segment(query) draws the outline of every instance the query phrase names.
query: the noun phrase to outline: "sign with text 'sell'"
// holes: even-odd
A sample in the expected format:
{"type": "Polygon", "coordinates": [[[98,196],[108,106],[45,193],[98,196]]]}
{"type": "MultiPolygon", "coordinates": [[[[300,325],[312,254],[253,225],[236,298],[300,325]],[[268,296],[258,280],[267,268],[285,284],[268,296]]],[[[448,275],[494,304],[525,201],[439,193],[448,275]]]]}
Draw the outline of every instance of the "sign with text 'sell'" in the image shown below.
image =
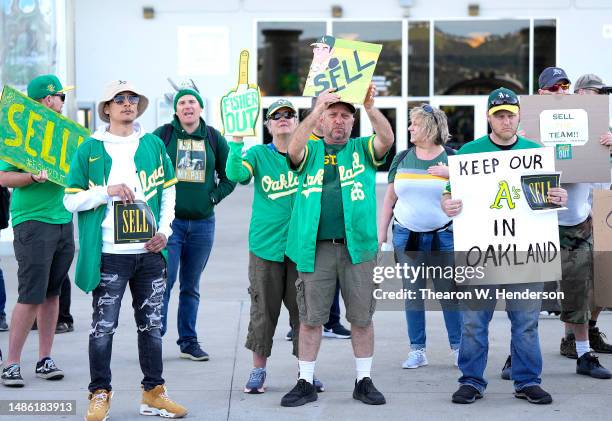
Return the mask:
{"type": "Polygon", "coordinates": [[[531,209],[529,196],[532,191],[525,191],[522,182],[522,176],[536,172],[554,174],[554,148],[539,148],[534,149],[517,150],[449,156],[449,175],[453,199],[462,199],[463,206],[461,212],[453,220],[455,258],[455,265],[481,267],[485,274],[483,278],[470,282],[474,284],[503,284],[556,281],[561,275],[557,212],[538,212],[531,209]]]}
{"type": "Polygon", "coordinates": [[[555,151],[556,169],[563,172],[563,183],[592,182],[611,182],[609,148],[600,144],[600,137],[609,131],[608,105],[609,100],[607,95],[533,95],[520,97],[520,107],[521,127],[525,132],[525,137],[537,141],[543,145],[553,147],[555,151]]]}
{"type": "Polygon", "coordinates": [[[325,35],[312,44],[313,50],[313,59],[303,93],[304,96],[316,97],[326,89],[335,88],[342,101],[355,104],[363,104],[369,85],[372,79],[378,58],[382,49],[382,45],[334,38],[333,36],[325,35]]]}
{"type": "Polygon", "coordinates": [[[62,186],[67,186],[66,180],[72,157],[81,142],[89,136],[89,131],[75,122],[31,99],[10,86],[4,86],[0,100],[0,159],[9,163],[20,169],[36,174],[46,169],[49,180],[62,186]]]}
{"type": "Polygon", "coordinates": [[[260,111],[260,91],[257,85],[248,83],[248,70],[249,52],[246,50],[241,50],[239,61],[238,83],[237,87],[229,92],[221,98],[221,114],[223,125],[223,134],[226,136],[255,136],[255,129],[260,111]]]}
{"type": "Polygon", "coordinates": [[[544,173],[536,172],[537,173],[521,175],[521,183],[524,194],[530,208],[535,211],[542,211],[566,209],[559,205],[551,202],[546,198],[550,189],[560,187],[560,178],[561,174],[558,172],[551,173],[545,172],[544,173]]]}
{"type": "Polygon", "coordinates": [[[146,202],[137,200],[131,203],[124,203],[120,201],[113,202],[114,214],[114,244],[144,243],[148,241],[155,235],[156,229],[156,224],[152,213],[146,202]]]}

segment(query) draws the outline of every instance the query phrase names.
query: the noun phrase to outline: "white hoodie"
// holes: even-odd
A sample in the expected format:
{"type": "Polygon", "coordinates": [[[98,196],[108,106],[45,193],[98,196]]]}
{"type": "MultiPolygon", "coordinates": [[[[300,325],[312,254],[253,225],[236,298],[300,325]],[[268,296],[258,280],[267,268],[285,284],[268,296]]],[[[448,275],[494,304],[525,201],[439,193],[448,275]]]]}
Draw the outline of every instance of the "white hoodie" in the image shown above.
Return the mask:
{"type": "MultiPolygon", "coordinates": [[[[134,123],[134,132],[127,137],[116,136],[108,132],[108,125],[101,126],[91,137],[102,141],[106,151],[112,159],[112,166],[110,170],[107,186],[100,186],[73,194],[64,195],[64,205],[68,211],[73,212],[85,211],[106,203],[107,210],[102,225],[103,253],[120,254],[136,254],[147,253],[143,243],[119,244],[114,244],[114,220],[113,201],[120,201],[120,197],[108,195],[107,190],[108,186],[124,183],[135,192],[135,199],[145,201],[140,181],[137,174],[134,158],[140,139],[145,133],[139,123],[134,123]]],[[[167,240],[173,232],[170,225],[174,218],[175,194],[175,187],[172,186],[163,190],[160,212],[159,225],[156,231],[165,235],[167,240]]]]}

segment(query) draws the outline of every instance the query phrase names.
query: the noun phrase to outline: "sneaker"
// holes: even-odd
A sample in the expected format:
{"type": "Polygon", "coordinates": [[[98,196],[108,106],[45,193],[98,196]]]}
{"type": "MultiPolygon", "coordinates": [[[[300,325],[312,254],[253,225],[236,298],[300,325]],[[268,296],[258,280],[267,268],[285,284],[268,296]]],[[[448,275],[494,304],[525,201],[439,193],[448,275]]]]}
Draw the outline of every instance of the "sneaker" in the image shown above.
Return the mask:
{"type": "Polygon", "coordinates": [[[516,398],[522,399],[526,399],[529,403],[538,404],[552,404],[552,398],[550,394],[545,391],[538,385],[534,385],[532,386],[528,386],[520,390],[517,390],[514,394],[516,398]]]}
{"type": "Polygon", "coordinates": [[[612,353],[612,345],[605,342],[606,335],[604,333],[600,332],[598,327],[589,328],[589,341],[590,345],[594,352],[600,353],[604,353],[608,354],[612,353]]]}
{"type": "Polygon", "coordinates": [[[560,354],[568,358],[574,359],[578,358],[576,350],[575,338],[574,334],[569,334],[568,336],[561,339],[560,350],[560,354]]]}
{"type": "Polygon", "coordinates": [[[342,324],[338,323],[338,324],[329,329],[324,327],[323,332],[323,337],[342,339],[351,339],[351,331],[345,328],[342,324]]]}
{"type": "Polygon", "coordinates": [[[470,404],[474,402],[478,399],[482,399],[482,394],[474,387],[466,384],[460,386],[458,390],[452,395],[452,402],[460,404],[470,404]]]}
{"type": "Polygon", "coordinates": [[[165,385],[157,385],[156,387],[148,391],[143,390],[142,395],[142,401],[140,407],[140,415],[152,416],[155,415],[165,418],[183,418],[188,412],[186,408],[170,399],[167,394],[167,390],[165,385]]]}
{"type": "Polygon", "coordinates": [[[110,402],[114,392],[103,389],[99,389],[92,393],[89,393],[88,397],[89,403],[87,413],[85,417],[85,421],[104,421],[108,420],[109,416],[110,406],[110,402]]]}
{"type": "Polygon", "coordinates": [[[264,383],[266,378],[266,368],[253,368],[250,373],[249,378],[245,387],[244,393],[255,394],[265,393],[264,383]]]}
{"type": "Polygon", "coordinates": [[[59,380],[63,378],[64,374],[62,370],[57,367],[53,359],[49,357],[46,357],[41,360],[37,362],[35,372],[37,377],[48,380],[59,380]]]}
{"type": "Polygon", "coordinates": [[[511,355],[509,355],[506,360],[501,372],[501,378],[505,380],[511,380],[511,355]]]}
{"type": "Polygon", "coordinates": [[[19,364],[14,363],[4,368],[1,375],[2,382],[5,386],[12,387],[23,387],[24,383],[23,379],[20,373],[20,368],[19,364]]]}
{"type": "Polygon", "coordinates": [[[293,339],[293,331],[294,330],[290,329],[285,336],[285,340],[290,341],[294,340],[293,339]]]}
{"type": "Polygon", "coordinates": [[[6,316],[0,316],[0,331],[8,331],[9,329],[9,327],[6,321],[6,316]]]}
{"type": "Polygon", "coordinates": [[[451,355],[453,359],[453,363],[455,367],[458,367],[459,349],[451,349],[451,355]]]}
{"type": "Polygon", "coordinates": [[[416,350],[411,350],[407,358],[402,365],[402,368],[407,369],[414,369],[419,367],[428,365],[426,354],[424,349],[414,349],[416,350]]]}
{"type": "Polygon", "coordinates": [[[193,361],[209,361],[209,354],[202,350],[199,343],[195,342],[190,344],[180,351],[180,357],[185,359],[189,359],[193,361]]]}
{"type": "Polygon", "coordinates": [[[324,385],[318,378],[314,377],[313,378],[313,385],[315,386],[317,393],[321,393],[325,391],[325,389],[324,385]]]}
{"type": "Polygon", "coordinates": [[[312,402],[317,400],[317,392],[315,386],[303,379],[299,379],[295,387],[289,392],[281,398],[281,406],[286,407],[294,407],[301,406],[307,403],[312,402]]]}
{"type": "Polygon", "coordinates": [[[58,322],[57,324],[55,333],[57,334],[66,333],[74,331],[74,328],[72,323],[64,322],[58,322]]]}
{"type": "Polygon", "coordinates": [[[358,381],[360,382],[355,381],[355,387],[353,393],[353,398],[362,402],[369,405],[381,405],[387,403],[382,393],[377,390],[372,381],[370,377],[366,377],[358,381]]]}
{"type": "Polygon", "coordinates": [[[598,358],[591,352],[583,354],[580,358],[577,359],[576,373],[590,376],[594,378],[603,379],[608,379],[612,378],[612,374],[609,370],[600,365],[598,358]]]}

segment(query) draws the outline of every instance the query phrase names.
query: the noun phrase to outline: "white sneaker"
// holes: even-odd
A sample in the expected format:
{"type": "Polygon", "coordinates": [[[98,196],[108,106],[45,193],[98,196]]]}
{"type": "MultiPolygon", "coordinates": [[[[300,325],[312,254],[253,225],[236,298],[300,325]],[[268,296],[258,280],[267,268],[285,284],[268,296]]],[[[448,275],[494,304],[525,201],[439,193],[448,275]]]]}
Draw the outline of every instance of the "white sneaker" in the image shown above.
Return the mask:
{"type": "Polygon", "coordinates": [[[453,359],[454,364],[457,368],[458,367],[459,349],[452,349],[451,351],[451,355],[453,359]]]}
{"type": "Polygon", "coordinates": [[[414,369],[419,367],[428,365],[426,354],[424,349],[417,349],[415,350],[411,350],[407,358],[402,365],[402,368],[407,369],[414,369]]]}

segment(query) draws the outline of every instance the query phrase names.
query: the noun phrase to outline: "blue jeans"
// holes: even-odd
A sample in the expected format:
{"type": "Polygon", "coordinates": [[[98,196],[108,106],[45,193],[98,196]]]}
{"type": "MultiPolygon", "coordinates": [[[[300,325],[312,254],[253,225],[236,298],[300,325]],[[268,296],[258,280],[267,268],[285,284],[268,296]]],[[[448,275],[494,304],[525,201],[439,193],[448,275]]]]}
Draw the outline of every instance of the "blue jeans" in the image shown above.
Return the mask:
{"type": "Polygon", "coordinates": [[[1,268],[0,271],[0,316],[6,316],[5,312],[6,298],[6,294],[4,278],[3,273],[1,268]]]}
{"type": "Polygon", "coordinates": [[[117,328],[122,298],[128,284],[130,288],[135,321],[137,326],[139,361],[144,376],[142,383],[145,390],[150,390],[163,383],[162,342],[160,331],[162,301],[166,283],[166,264],[160,253],[145,253],[143,254],[101,254],[101,279],[99,285],[92,291],[92,305],[93,309],[91,330],[89,336],[89,360],[91,381],[88,388],[90,392],[100,389],[111,390],[111,371],[110,366],[114,333],[117,328]]]}
{"type": "MultiPolygon", "coordinates": [[[[512,368],[511,377],[514,381],[515,390],[520,390],[528,386],[541,384],[542,360],[538,331],[538,321],[541,304],[540,300],[511,300],[506,300],[506,311],[511,324],[511,346],[512,368]]],[[[494,311],[496,301],[495,296],[495,286],[492,286],[490,295],[492,299],[487,302],[484,309],[481,298],[478,310],[463,310],[463,328],[461,344],[459,351],[458,365],[463,375],[459,378],[459,383],[473,386],[482,393],[488,384],[483,375],[487,364],[489,343],[488,338],[488,327],[494,311]]],[[[542,283],[534,284],[523,284],[499,285],[509,291],[521,291],[527,288],[533,291],[542,291],[542,283]]]]}
{"type": "MultiPolygon", "coordinates": [[[[434,266],[453,266],[453,235],[452,231],[445,230],[438,233],[439,245],[440,252],[431,250],[434,234],[421,233],[418,242],[418,253],[405,254],[405,249],[411,231],[395,223],[393,229],[393,242],[397,264],[418,266],[422,263],[434,266]]],[[[405,300],[405,313],[408,329],[408,335],[412,349],[426,349],[425,315],[424,302],[418,290],[426,288],[426,280],[423,276],[416,279],[403,279],[404,288],[416,292],[416,298],[405,300]]],[[[440,300],[441,304],[449,342],[451,349],[458,349],[461,339],[462,317],[456,300],[440,300]]],[[[436,291],[440,292],[454,290],[454,284],[451,280],[434,278],[433,284],[436,291]]]]}
{"type": "Polygon", "coordinates": [[[196,323],[200,298],[199,289],[200,277],[207,263],[212,247],[214,239],[215,219],[214,215],[206,219],[198,220],[187,220],[175,218],[172,224],[173,232],[168,241],[168,278],[162,314],[162,337],[167,330],[167,317],[170,294],[179,272],[179,281],[180,289],[177,322],[179,337],[177,343],[183,351],[191,345],[197,342],[196,323]]]}

